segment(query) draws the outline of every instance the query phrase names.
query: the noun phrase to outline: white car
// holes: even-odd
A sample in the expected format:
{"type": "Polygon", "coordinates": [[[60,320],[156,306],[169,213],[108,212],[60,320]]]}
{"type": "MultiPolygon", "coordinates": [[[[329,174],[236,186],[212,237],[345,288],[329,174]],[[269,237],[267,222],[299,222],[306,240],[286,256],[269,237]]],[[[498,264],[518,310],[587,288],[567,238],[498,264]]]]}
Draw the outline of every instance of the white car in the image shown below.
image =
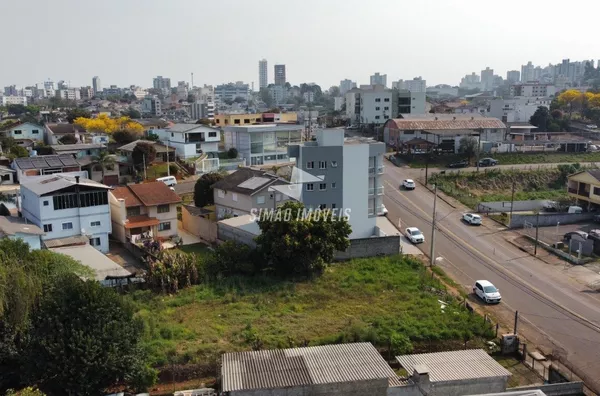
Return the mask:
{"type": "Polygon", "coordinates": [[[597,125],[593,124],[589,124],[591,125],[587,125],[587,128],[592,129],[597,129],[597,125]]]}
{"type": "Polygon", "coordinates": [[[377,214],[380,216],[386,216],[388,213],[388,211],[386,207],[382,203],[381,208],[381,209],[379,213],[377,214]]]}
{"type": "Polygon", "coordinates": [[[415,227],[410,227],[405,230],[406,237],[414,244],[423,243],[425,240],[423,233],[417,228],[415,227]]]}
{"type": "Polygon", "coordinates": [[[467,213],[463,215],[463,220],[466,222],[471,225],[480,225],[482,224],[482,220],[481,216],[476,214],[471,213],[467,213]]]}
{"type": "Polygon", "coordinates": [[[412,190],[416,188],[416,186],[415,182],[411,179],[406,179],[402,182],[402,186],[407,190],[412,190]]]}
{"type": "Polygon", "coordinates": [[[501,297],[499,290],[490,282],[486,280],[478,280],[473,287],[473,291],[475,295],[476,295],[480,298],[487,303],[500,303],[501,297]]]}

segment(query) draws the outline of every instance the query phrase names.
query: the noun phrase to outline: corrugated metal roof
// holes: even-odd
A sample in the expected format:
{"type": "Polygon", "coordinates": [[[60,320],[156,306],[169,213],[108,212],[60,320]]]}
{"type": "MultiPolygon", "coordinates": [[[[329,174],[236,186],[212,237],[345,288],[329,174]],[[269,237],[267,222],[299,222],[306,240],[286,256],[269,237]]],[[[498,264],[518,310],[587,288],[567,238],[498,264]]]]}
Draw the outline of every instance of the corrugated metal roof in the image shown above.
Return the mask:
{"type": "Polygon", "coordinates": [[[319,346],[278,350],[254,351],[223,354],[222,370],[222,392],[246,390],[267,389],[377,379],[388,379],[390,386],[402,386],[401,382],[395,373],[378,352],[370,343],[354,343],[350,344],[319,346]]]}
{"type": "Polygon", "coordinates": [[[467,379],[484,378],[507,377],[511,376],[511,373],[494,360],[488,353],[481,349],[474,349],[472,350],[452,351],[444,352],[421,354],[397,356],[396,358],[401,365],[410,375],[413,371],[415,366],[420,365],[425,365],[429,370],[430,382],[458,381],[467,379]]]}
{"type": "Polygon", "coordinates": [[[32,178],[21,184],[21,186],[26,188],[39,196],[52,192],[61,190],[78,184],[82,186],[108,190],[110,187],[92,180],[84,178],[80,178],[79,183],[74,176],[69,176],[59,173],[57,174],[45,175],[32,178]]]}
{"type": "Polygon", "coordinates": [[[423,117],[423,119],[417,119],[413,118],[409,119],[393,119],[386,122],[385,127],[401,130],[463,130],[467,129],[471,130],[478,129],[502,129],[507,127],[499,119],[493,118],[478,118],[468,119],[444,120],[427,117],[423,117]]]}

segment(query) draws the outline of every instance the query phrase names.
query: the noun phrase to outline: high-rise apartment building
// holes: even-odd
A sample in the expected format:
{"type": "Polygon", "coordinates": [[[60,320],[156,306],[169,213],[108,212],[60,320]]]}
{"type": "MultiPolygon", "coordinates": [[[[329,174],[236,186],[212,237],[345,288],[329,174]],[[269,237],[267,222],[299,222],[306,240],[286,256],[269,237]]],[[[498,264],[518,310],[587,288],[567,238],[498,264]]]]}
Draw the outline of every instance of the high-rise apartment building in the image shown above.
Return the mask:
{"type": "Polygon", "coordinates": [[[494,71],[488,67],[486,67],[486,69],[481,71],[481,79],[482,89],[485,90],[489,90],[493,89],[494,83],[494,71]]]}
{"type": "Polygon", "coordinates": [[[150,114],[153,116],[162,116],[162,104],[160,100],[157,96],[153,95],[147,95],[142,102],[141,112],[145,114],[150,114]]]}
{"type": "Polygon", "coordinates": [[[534,71],[535,67],[530,60],[526,65],[522,65],[521,68],[521,82],[523,82],[534,81],[534,71]]]}
{"type": "Polygon", "coordinates": [[[515,83],[520,81],[520,72],[517,70],[510,70],[512,71],[507,71],[507,81],[511,84],[515,83]]]}
{"type": "Polygon", "coordinates": [[[80,90],[80,97],[85,100],[90,99],[94,96],[94,91],[92,87],[88,86],[86,87],[81,87],[80,90]]]}
{"type": "Polygon", "coordinates": [[[400,80],[392,83],[392,88],[402,90],[408,90],[412,92],[426,92],[426,80],[423,80],[422,77],[416,77],[411,80],[400,80]]]}
{"type": "Polygon", "coordinates": [[[171,83],[170,78],[166,78],[161,76],[157,76],[157,77],[153,79],[153,88],[156,89],[163,91],[165,93],[170,93],[171,87],[171,83]]]}
{"type": "Polygon", "coordinates": [[[345,93],[354,88],[356,88],[356,82],[354,82],[348,79],[343,79],[345,80],[341,80],[340,83],[339,90],[340,88],[340,94],[344,95],[345,93]]]}
{"type": "Polygon", "coordinates": [[[370,85],[382,85],[387,88],[387,74],[382,75],[378,72],[374,73],[376,74],[370,76],[370,85]]]}
{"type": "Polygon", "coordinates": [[[97,95],[102,92],[101,80],[100,79],[98,76],[94,76],[92,80],[93,95],[97,95]]]}
{"type": "Polygon", "coordinates": [[[259,61],[259,89],[266,88],[268,85],[268,63],[266,59],[263,59],[259,61]]]}
{"type": "Polygon", "coordinates": [[[282,86],[286,84],[286,66],[283,64],[279,64],[274,66],[274,81],[275,85],[279,85],[282,86]]]}

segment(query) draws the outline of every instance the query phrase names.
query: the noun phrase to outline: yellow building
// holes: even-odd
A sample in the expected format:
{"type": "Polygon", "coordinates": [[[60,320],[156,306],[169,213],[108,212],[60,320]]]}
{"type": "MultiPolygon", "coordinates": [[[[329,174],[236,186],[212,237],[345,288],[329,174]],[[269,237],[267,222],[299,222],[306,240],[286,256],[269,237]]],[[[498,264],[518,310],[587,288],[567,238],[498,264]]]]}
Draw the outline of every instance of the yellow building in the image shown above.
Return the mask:
{"type": "Polygon", "coordinates": [[[214,119],[215,125],[221,127],[233,125],[248,125],[268,123],[297,123],[297,113],[288,112],[290,113],[268,113],[246,114],[221,114],[215,115],[214,119]]]}
{"type": "Polygon", "coordinates": [[[600,170],[586,170],[568,176],[568,192],[569,196],[577,199],[578,203],[586,203],[588,207],[592,205],[600,205],[600,170]]]}

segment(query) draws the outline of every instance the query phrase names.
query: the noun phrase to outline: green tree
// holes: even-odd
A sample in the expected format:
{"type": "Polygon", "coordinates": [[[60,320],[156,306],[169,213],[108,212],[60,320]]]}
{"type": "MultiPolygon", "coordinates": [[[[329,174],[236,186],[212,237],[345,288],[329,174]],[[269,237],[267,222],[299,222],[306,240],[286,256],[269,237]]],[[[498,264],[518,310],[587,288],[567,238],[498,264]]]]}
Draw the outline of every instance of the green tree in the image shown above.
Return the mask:
{"type": "Polygon", "coordinates": [[[224,178],[224,174],[216,172],[212,172],[203,175],[198,179],[195,185],[194,192],[194,202],[196,207],[202,207],[214,204],[213,185],[224,178]]]}
{"type": "Polygon", "coordinates": [[[90,118],[92,114],[88,111],[84,109],[80,108],[72,108],[74,109],[69,109],[66,113],[66,118],[68,122],[72,124],[73,123],[75,119],[82,117],[83,118],[90,118]]]}
{"type": "Polygon", "coordinates": [[[9,114],[13,114],[14,115],[19,116],[26,113],[27,109],[25,105],[19,104],[8,104],[6,107],[9,114]]]}
{"type": "Polygon", "coordinates": [[[274,216],[259,216],[258,223],[261,233],[256,239],[258,247],[265,260],[270,264],[275,272],[280,275],[310,275],[321,272],[327,264],[333,260],[335,251],[343,251],[347,249],[350,243],[348,238],[351,232],[351,228],[346,218],[332,211],[316,211],[307,216],[303,203],[289,201],[278,207],[274,216]]]}
{"type": "Polygon", "coordinates": [[[472,157],[476,154],[477,150],[478,143],[477,139],[471,136],[465,136],[460,139],[459,144],[459,152],[467,156],[467,161],[470,162],[472,157]]]}
{"type": "Polygon", "coordinates": [[[562,119],[564,115],[562,111],[558,109],[555,109],[551,111],[551,115],[554,120],[558,120],[562,119]]]}
{"type": "Polygon", "coordinates": [[[14,389],[9,389],[6,394],[6,396],[46,396],[45,394],[38,389],[32,387],[28,387],[18,391],[12,390],[14,389]]]}
{"type": "Polygon", "coordinates": [[[134,165],[137,166],[143,165],[145,163],[147,167],[152,162],[156,159],[156,150],[154,145],[146,143],[138,143],[134,149],[132,153],[132,157],[134,165]]]}
{"type": "Polygon", "coordinates": [[[187,98],[187,102],[190,103],[194,103],[196,100],[196,98],[194,94],[190,93],[189,93],[187,98]]]}
{"type": "Polygon", "coordinates": [[[156,291],[164,293],[177,293],[181,288],[185,288],[198,283],[200,279],[196,262],[196,258],[193,254],[189,254],[181,251],[173,250],[159,252],[158,258],[149,260],[147,273],[145,278],[148,286],[156,291]]]}
{"type": "Polygon", "coordinates": [[[227,154],[228,158],[233,159],[237,158],[238,154],[238,150],[234,147],[232,147],[228,150],[227,154]]]}
{"type": "Polygon", "coordinates": [[[227,241],[217,247],[214,252],[206,261],[204,270],[207,277],[211,279],[216,279],[238,275],[254,275],[262,268],[260,264],[264,261],[260,257],[256,257],[256,251],[252,249],[247,245],[234,241],[227,241]]]}
{"type": "Polygon", "coordinates": [[[51,394],[82,395],[100,395],[110,387],[123,382],[135,383],[138,388],[151,386],[156,377],[148,374],[152,371],[145,364],[145,356],[139,343],[143,324],[134,318],[134,308],[112,289],[104,287],[95,281],[83,281],[75,276],[66,276],[47,289],[39,307],[32,317],[30,340],[25,353],[25,365],[29,380],[39,384],[42,390],[51,394]],[[146,384],[140,377],[150,379],[146,384]]]}
{"type": "Polygon", "coordinates": [[[122,112],[122,115],[130,118],[131,119],[141,119],[141,113],[137,110],[132,107],[129,107],[128,110],[122,112]]]}
{"type": "Polygon", "coordinates": [[[548,130],[548,126],[550,119],[550,113],[547,107],[543,106],[539,106],[535,113],[531,117],[529,121],[532,125],[536,126],[540,132],[544,132],[548,130]]]}
{"type": "Polygon", "coordinates": [[[260,99],[264,102],[267,107],[271,107],[274,103],[274,101],[268,89],[269,88],[261,88],[259,93],[260,95],[260,99]]]}
{"type": "Polygon", "coordinates": [[[78,142],[78,140],[74,134],[64,134],[59,140],[60,143],[63,144],[77,144],[78,142]]]}
{"type": "Polygon", "coordinates": [[[29,155],[29,151],[25,148],[21,146],[17,145],[14,145],[10,150],[10,154],[18,158],[22,158],[30,156],[29,155]]]}
{"type": "Polygon", "coordinates": [[[30,105],[26,106],[26,112],[31,115],[34,116],[35,116],[39,115],[40,109],[40,107],[35,105],[30,105]]]}
{"type": "Polygon", "coordinates": [[[135,141],[139,139],[139,135],[136,132],[127,130],[118,130],[120,131],[116,131],[112,134],[112,138],[119,144],[123,144],[122,145],[130,143],[135,141]]]}
{"type": "Polygon", "coordinates": [[[146,137],[147,140],[155,142],[159,140],[159,136],[156,134],[150,131],[146,137]]]}

